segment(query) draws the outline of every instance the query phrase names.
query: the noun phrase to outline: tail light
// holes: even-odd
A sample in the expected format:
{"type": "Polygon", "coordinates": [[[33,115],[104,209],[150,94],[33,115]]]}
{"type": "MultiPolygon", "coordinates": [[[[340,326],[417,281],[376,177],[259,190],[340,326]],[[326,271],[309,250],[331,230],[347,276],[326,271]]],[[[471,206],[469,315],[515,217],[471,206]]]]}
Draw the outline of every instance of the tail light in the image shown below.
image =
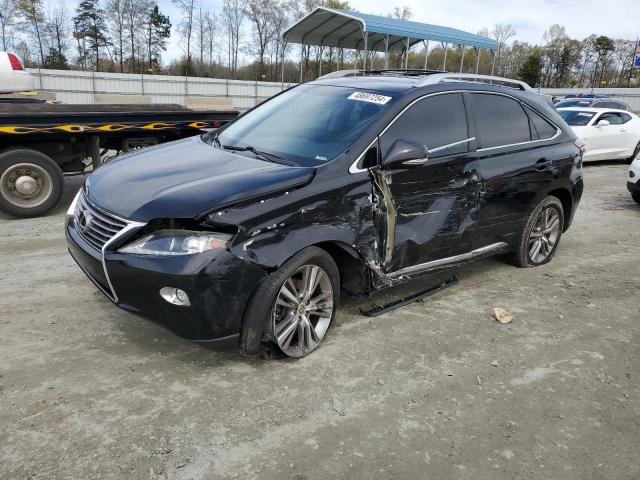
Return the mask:
{"type": "Polygon", "coordinates": [[[9,53],[8,52],[8,56],[12,69],[15,70],[23,70],[23,67],[20,60],[15,54],[9,53]]]}
{"type": "Polygon", "coordinates": [[[586,144],[583,140],[579,139],[576,139],[574,143],[575,143],[576,147],[580,150],[581,155],[584,154],[584,153],[586,149],[586,144]]]}

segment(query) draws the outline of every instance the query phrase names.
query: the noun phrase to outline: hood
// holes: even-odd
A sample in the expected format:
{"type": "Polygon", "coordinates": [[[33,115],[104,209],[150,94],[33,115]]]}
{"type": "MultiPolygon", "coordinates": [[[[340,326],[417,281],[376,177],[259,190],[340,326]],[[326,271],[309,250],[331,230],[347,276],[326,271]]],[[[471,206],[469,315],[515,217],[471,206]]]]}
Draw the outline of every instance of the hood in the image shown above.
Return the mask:
{"type": "Polygon", "coordinates": [[[314,168],[285,166],[225,151],[205,143],[198,136],[150,148],[115,160],[100,168],[87,178],[86,187],[89,200],[104,209],[124,218],[144,222],[157,218],[193,218],[202,212],[308,183],[313,176],[314,168]]]}

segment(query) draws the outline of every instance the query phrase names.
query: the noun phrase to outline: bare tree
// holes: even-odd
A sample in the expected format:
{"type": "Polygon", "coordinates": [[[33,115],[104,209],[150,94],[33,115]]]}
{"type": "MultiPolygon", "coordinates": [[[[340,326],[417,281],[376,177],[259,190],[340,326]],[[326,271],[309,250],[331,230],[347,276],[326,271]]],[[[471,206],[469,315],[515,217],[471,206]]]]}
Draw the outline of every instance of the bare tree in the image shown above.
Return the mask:
{"type": "Polygon", "coordinates": [[[496,69],[499,73],[501,70],[501,54],[505,49],[508,43],[509,39],[516,35],[516,31],[514,27],[510,24],[495,24],[492,34],[498,45],[496,56],[497,57],[496,64],[496,69]]]}
{"type": "Polygon", "coordinates": [[[48,38],[49,50],[46,63],[48,67],[63,68],[67,68],[67,62],[66,53],[69,47],[69,41],[71,29],[71,16],[64,2],[60,0],[56,6],[49,6],[49,10],[46,17],[45,31],[48,38]]]}
{"type": "Polygon", "coordinates": [[[403,7],[396,6],[393,10],[388,16],[394,18],[401,20],[410,20],[414,15],[410,7],[408,6],[401,6],[403,7]]]}
{"type": "Polygon", "coordinates": [[[124,0],[124,32],[127,37],[131,64],[131,71],[135,72],[139,70],[137,66],[144,63],[142,58],[143,46],[143,33],[147,18],[152,8],[152,3],[148,0],[124,0]]]}
{"type": "Polygon", "coordinates": [[[13,32],[12,28],[16,20],[16,15],[15,0],[0,0],[0,31],[2,43],[2,47],[4,51],[9,50],[9,46],[13,38],[13,32]]]}
{"type": "Polygon", "coordinates": [[[211,12],[207,12],[205,19],[205,23],[206,34],[208,42],[208,62],[210,66],[214,63],[214,47],[215,39],[217,32],[217,26],[218,18],[216,14],[211,12]]]}
{"type": "Polygon", "coordinates": [[[43,23],[45,22],[45,17],[43,9],[43,0],[17,0],[15,3],[15,7],[18,14],[23,20],[27,31],[35,39],[40,55],[40,63],[42,64],[44,60],[44,48],[42,34],[43,23]]]}
{"type": "Polygon", "coordinates": [[[223,5],[223,23],[227,32],[229,70],[231,75],[235,77],[237,73],[238,55],[241,37],[241,32],[245,17],[246,0],[224,0],[223,5]]]}
{"type": "Polygon", "coordinates": [[[209,12],[203,11],[201,7],[195,12],[195,38],[196,38],[199,55],[199,67],[202,73],[204,69],[204,62],[205,52],[209,42],[208,38],[207,19],[209,12]]]}
{"type": "Polygon", "coordinates": [[[125,42],[124,38],[125,32],[125,0],[107,0],[105,6],[111,39],[116,48],[116,54],[120,67],[120,71],[124,73],[124,46],[125,42]]]}
{"type": "Polygon", "coordinates": [[[275,0],[248,0],[244,12],[252,26],[251,42],[249,48],[258,58],[258,75],[260,79],[265,75],[265,56],[268,45],[274,38],[275,30],[274,19],[277,14],[278,5],[275,0]]]}
{"type": "Polygon", "coordinates": [[[185,42],[184,47],[186,55],[186,60],[185,75],[189,75],[189,67],[191,63],[191,45],[193,34],[194,14],[195,6],[195,0],[171,0],[182,12],[182,19],[178,27],[179,32],[185,42]]]}

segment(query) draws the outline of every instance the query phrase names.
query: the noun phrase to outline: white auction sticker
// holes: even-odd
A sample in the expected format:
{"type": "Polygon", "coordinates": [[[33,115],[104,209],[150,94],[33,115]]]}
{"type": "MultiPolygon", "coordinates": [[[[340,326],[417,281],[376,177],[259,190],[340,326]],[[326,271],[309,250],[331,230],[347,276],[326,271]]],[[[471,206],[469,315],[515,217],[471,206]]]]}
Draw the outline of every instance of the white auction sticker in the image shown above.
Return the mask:
{"type": "Polygon", "coordinates": [[[363,92],[353,92],[348,98],[348,99],[361,101],[373,103],[377,104],[382,105],[386,104],[392,97],[375,94],[371,93],[363,92]]]}

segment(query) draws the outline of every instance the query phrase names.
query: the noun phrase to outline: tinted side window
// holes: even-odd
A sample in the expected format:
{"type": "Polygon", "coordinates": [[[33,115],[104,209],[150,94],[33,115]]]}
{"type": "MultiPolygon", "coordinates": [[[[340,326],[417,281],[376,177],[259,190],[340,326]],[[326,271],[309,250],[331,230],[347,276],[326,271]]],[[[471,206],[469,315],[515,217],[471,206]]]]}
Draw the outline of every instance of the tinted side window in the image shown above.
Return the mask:
{"type": "Polygon", "coordinates": [[[607,120],[611,125],[618,125],[623,123],[622,116],[624,114],[622,114],[615,112],[610,112],[602,114],[596,122],[596,125],[599,121],[603,120],[607,120]]]}
{"type": "MultiPolygon", "coordinates": [[[[419,101],[404,112],[389,128],[382,136],[380,140],[382,158],[384,158],[394,142],[399,139],[410,140],[425,144],[430,151],[468,139],[468,131],[465,107],[462,94],[458,93],[431,96],[419,101]]],[[[466,152],[468,148],[468,142],[464,142],[432,153],[429,156],[434,157],[466,152]]]]}
{"type": "Polygon", "coordinates": [[[622,119],[622,123],[626,123],[632,119],[633,118],[629,115],[624,113],[619,113],[622,119]]]}
{"type": "Polygon", "coordinates": [[[472,93],[474,115],[479,148],[486,148],[495,147],[530,141],[531,135],[528,117],[518,101],[501,95],[472,93]]]}
{"type": "Polygon", "coordinates": [[[557,128],[536,112],[532,109],[525,107],[533,126],[533,134],[535,138],[542,139],[547,139],[552,137],[557,133],[557,128]]]}

